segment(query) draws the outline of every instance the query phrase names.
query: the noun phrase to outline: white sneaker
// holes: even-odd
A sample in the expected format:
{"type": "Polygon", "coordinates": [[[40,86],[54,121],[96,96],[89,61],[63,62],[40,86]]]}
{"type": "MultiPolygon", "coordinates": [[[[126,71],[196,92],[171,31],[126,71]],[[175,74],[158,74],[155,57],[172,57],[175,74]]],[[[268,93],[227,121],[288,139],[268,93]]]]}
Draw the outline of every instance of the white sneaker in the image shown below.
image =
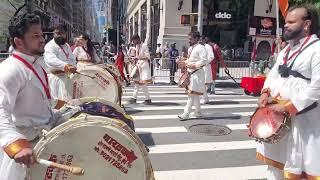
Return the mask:
{"type": "Polygon", "coordinates": [[[201,102],[200,103],[204,105],[205,104],[209,103],[209,100],[205,99],[207,100],[203,99],[201,99],[201,102]]]}
{"type": "Polygon", "coordinates": [[[203,116],[201,112],[194,112],[194,117],[197,118],[201,118],[203,116]]]}
{"type": "Polygon", "coordinates": [[[189,113],[184,113],[180,115],[177,116],[181,119],[179,120],[182,121],[189,119],[189,113]]]}

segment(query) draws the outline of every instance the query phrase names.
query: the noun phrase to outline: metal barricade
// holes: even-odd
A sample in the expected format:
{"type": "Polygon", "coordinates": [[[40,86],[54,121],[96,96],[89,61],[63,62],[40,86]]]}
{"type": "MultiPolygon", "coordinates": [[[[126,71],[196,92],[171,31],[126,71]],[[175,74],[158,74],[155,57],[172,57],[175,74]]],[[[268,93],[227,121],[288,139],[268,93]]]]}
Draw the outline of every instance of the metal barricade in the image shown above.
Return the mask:
{"type": "MultiPolygon", "coordinates": [[[[231,76],[237,79],[241,79],[243,77],[252,77],[261,74],[265,74],[269,72],[273,65],[270,60],[261,60],[252,62],[248,61],[225,61],[225,63],[229,71],[231,76]]],[[[228,78],[228,76],[225,72],[223,67],[220,66],[218,76],[221,78],[228,78]]]]}
{"type": "Polygon", "coordinates": [[[1,62],[7,58],[12,54],[10,53],[0,53],[0,62],[1,62]]]}
{"type": "Polygon", "coordinates": [[[114,64],[115,62],[115,58],[114,57],[102,56],[101,57],[102,61],[105,63],[114,64]]]}
{"type": "MultiPolygon", "coordinates": [[[[237,79],[239,79],[245,76],[250,76],[250,69],[249,71],[250,62],[246,61],[225,61],[226,67],[227,67],[229,71],[231,76],[237,79]]],[[[229,76],[224,72],[224,67],[221,67],[221,65],[219,65],[218,76],[220,78],[225,78],[229,76]]]]}

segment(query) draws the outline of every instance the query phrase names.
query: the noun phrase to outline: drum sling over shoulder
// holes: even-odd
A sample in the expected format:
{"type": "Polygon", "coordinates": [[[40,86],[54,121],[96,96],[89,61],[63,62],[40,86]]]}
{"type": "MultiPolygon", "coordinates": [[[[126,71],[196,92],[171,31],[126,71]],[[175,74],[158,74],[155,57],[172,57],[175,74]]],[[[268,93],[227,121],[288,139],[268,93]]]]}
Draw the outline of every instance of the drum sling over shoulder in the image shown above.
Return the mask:
{"type": "MultiPolygon", "coordinates": [[[[292,70],[292,68],[294,64],[294,63],[299,55],[306,49],[315,43],[320,41],[319,39],[317,39],[315,40],[310,43],[299,52],[292,62],[288,68],[286,64],[280,65],[279,64],[278,71],[281,76],[282,77],[286,78],[290,76],[290,75],[294,77],[299,78],[310,81],[312,79],[307,77],[306,77],[299,72],[294,70],[292,70]]],[[[288,54],[287,55],[288,57],[288,54]]]]}

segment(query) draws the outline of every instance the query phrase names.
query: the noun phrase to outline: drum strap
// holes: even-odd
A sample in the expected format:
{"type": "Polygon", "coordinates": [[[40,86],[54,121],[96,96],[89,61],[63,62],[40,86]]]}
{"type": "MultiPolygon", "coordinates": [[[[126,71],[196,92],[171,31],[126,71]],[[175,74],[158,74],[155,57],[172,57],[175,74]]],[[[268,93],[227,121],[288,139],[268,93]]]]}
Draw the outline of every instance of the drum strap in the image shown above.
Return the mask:
{"type": "Polygon", "coordinates": [[[302,78],[302,79],[310,81],[311,79],[312,78],[308,78],[303,75],[299,72],[294,70],[292,70],[293,65],[297,58],[302,52],[313,44],[320,41],[319,39],[317,39],[311,42],[300,51],[296,56],[290,65],[288,69],[289,76],[290,75],[291,75],[298,78],[302,78]]]}
{"type": "Polygon", "coordinates": [[[38,73],[31,64],[24,59],[18,55],[17,54],[13,54],[13,57],[20,61],[21,62],[34,73],[34,74],[38,79],[43,87],[44,90],[48,99],[52,99],[51,98],[50,92],[48,79],[46,71],[41,67],[42,70],[45,77],[46,82],[43,82],[43,81],[40,77],[38,73]]]}
{"type": "Polygon", "coordinates": [[[300,115],[305,113],[309,111],[310,111],[318,106],[318,104],[319,103],[315,102],[314,103],[307,107],[301,111],[296,114],[299,115],[300,115]]]}

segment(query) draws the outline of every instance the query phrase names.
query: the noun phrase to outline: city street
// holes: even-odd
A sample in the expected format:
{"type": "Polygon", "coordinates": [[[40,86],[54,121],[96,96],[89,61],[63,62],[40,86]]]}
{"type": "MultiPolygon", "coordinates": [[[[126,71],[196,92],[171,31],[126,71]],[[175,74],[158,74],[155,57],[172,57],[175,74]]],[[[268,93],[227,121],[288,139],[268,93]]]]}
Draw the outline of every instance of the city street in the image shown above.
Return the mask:
{"type": "MultiPolygon", "coordinates": [[[[243,95],[243,90],[236,88],[216,88],[216,95],[210,95],[210,103],[202,106],[204,118],[184,121],[179,121],[177,115],[181,114],[186,103],[187,97],[183,89],[176,86],[161,85],[149,86],[153,105],[147,106],[142,104],[144,97],[140,93],[138,97],[138,104],[134,105],[129,105],[125,103],[131,96],[133,91],[133,87],[126,87],[123,97],[123,101],[127,111],[135,120],[136,131],[145,144],[150,148],[150,156],[157,180],[229,180],[266,179],[266,166],[260,164],[255,158],[255,142],[248,137],[246,124],[248,123],[249,117],[256,108],[257,97],[243,95]],[[230,134],[219,136],[210,136],[198,134],[189,131],[189,127],[197,124],[205,124],[202,128],[208,127],[208,125],[222,125],[227,127],[231,130],[230,134]]],[[[215,130],[223,134],[223,130],[215,130]]],[[[221,80],[217,85],[222,84],[221,80]]]]}

